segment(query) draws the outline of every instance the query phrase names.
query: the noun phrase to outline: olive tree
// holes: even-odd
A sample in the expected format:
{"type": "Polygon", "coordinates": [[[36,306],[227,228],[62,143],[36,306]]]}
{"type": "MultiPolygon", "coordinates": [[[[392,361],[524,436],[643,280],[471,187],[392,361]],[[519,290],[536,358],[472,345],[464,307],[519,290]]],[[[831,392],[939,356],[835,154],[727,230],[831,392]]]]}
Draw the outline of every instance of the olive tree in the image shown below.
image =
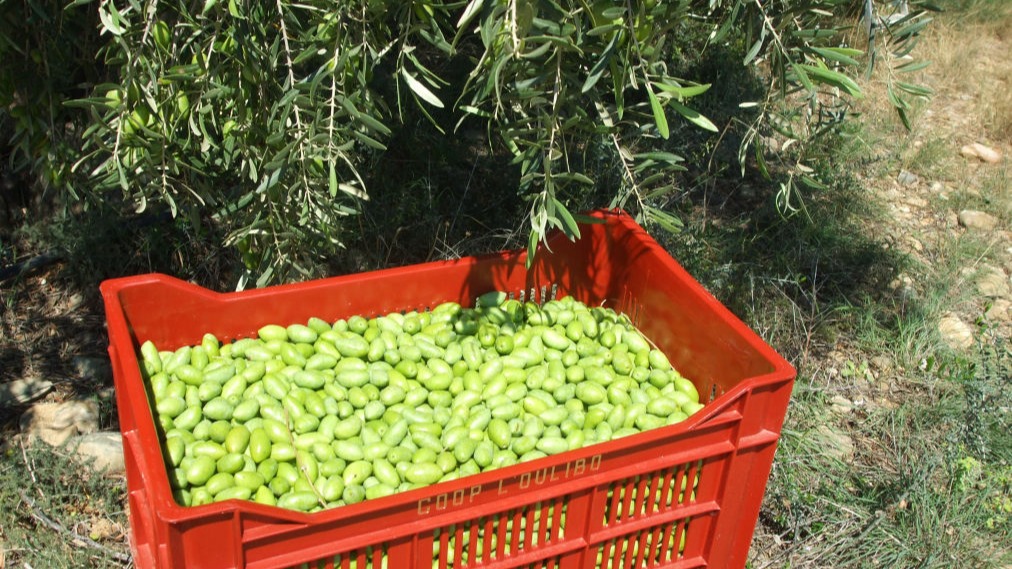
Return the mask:
{"type": "Polygon", "coordinates": [[[108,76],[73,104],[87,114],[84,142],[73,169],[96,195],[119,194],[141,211],[157,202],[179,215],[227,228],[226,244],[241,250],[249,278],[257,284],[315,276],[320,261],[344,245],[351,219],[372,193],[364,175],[370,158],[382,152],[407,115],[424,115],[445,135],[476,126],[509,151],[519,179],[515,198],[528,204],[531,251],[552,227],[578,237],[576,203],[595,189],[594,174],[580,157],[593,144],[622,175],[600,206],[626,208],[641,220],[676,232],[681,221],[662,204],[685,160],[664,145],[676,120],[710,132],[723,129],[695,109],[694,99],[711,89],[728,88],[675,73],[686,35],[704,30],[707,45],[741,44],[742,62],[764,81],[764,97],[741,103],[741,167],[777,173],[783,207],[793,208],[799,186],[819,185],[801,149],[845,118],[850,101],[863,95],[855,79],[875,57],[891,66],[889,96],[904,122],[910,98],[929,94],[927,89],[899,79],[922,64],[903,60],[928,20],[927,6],[916,1],[899,13],[892,4],[838,0],[280,0],[76,0],[66,10],[96,10],[104,45],[99,53],[108,76]],[[771,164],[762,142],[774,133],[794,147],[771,164]],[[855,43],[854,24],[863,21],[870,33],[855,43]],[[451,62],[467,72],[450,74],[451,62]]]}

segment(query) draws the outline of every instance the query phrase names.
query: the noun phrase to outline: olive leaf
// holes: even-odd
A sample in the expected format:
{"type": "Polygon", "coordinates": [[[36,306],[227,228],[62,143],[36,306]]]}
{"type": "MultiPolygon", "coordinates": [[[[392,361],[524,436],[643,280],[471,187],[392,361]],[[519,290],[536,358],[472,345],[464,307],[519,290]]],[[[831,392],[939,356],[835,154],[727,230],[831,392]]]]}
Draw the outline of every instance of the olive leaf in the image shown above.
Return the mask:
{"type": "MultiPolygon", "coordinates": [[[[678,229],[672,211],[686,168],[680,155],[696,156],[689,143],[710,149],[721,140],[741,140],[738,166],[774,180],[849,116],[853,100],[865,96],[855,74],[888,64],[886,97],[908,129],[913,100],[933,95],[916,74],[928,63],[908,58],[932,20],[927,0],[910,0],[907,14],[890,14],[894,3],[815,0],[756,2],[748,0],[641,2],[571,0],[491,2],[487,0],[296,2],[75,0],[0,3],[0,109],[0,127],[11,133],[11,163],[79,199],[117,200],[143,211],[159,208],[222,229],[225,245],[237,249],[248,272],[244,283],[266,284],[318,275],[359,225],[350,221],[372,195],[370,167],[420,118],[451,142],[461,130],[484,132],[490,152],[503,154],[517,184],[508,198],[529,206],[531,257],[554,227],[576,239],[580,209],[597,206],[620,207],[664,230],[678,229]],[[759,91],[729,114],[717,114],[711,96],[739,88],[720,77],[675,77],[676,70],[697,69],[688,60],[714,46],[744,65],[759,91]],[[860,13],[868,42],[856,43],[854,13],[860,13]],[[766,153],[762,144],[778,137],[779,153],[766,153]],[[46,81],[37,81],[40,69],[50,70],[46,81]]],[[[785,182],[779,200],[790,211],[819,180],[811,177],[785,182]]]]}

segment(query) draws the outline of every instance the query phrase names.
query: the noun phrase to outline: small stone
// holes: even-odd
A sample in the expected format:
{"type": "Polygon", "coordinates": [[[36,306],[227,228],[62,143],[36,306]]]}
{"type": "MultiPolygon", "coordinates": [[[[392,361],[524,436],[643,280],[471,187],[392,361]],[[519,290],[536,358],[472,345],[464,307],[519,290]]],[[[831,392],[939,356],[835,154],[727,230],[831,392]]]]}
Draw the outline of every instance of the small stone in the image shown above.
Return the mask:
{"type": "Polygon", "coordinates": [[[40,403],[36,404],[23,414],[20,420],[21,431],[27,434],[37,436],[50,445],[59,446],[75,435],[91,433],[98,430],[98,420],[99,410],[98,403],[93,400],[71,400],[60,403],[40,403]]]}
{"type": "Polygon", "coordinates": [[[1007,322],[1012,321],[1012,302],[1003,298],[1000,298],[993,301],[986,311],[985,316],[989,319],[996,322],[1007,322]]]}
{"type": "Polygon", "coordinates": [[[919,180],[918,176],[906,170],[901,170],[897,177],[897,181],[904,186],[912,186],[916,184],[919,180]]]}
{"type": "Polygon", "coordinates": [[[952,349],[963,350],[970,348],[974,343],[973,329],[956,316],[951,314],[947,314],[940,319],[938,326],[938,330],[943,341],[952,349]]]}
{"type": "Polygon", "coordinates": [[[841,395],[834,395],[830,400],[830,411],[838,415],[846,415],[852,412],[855,406],[854,402],[841,395]]]}
{"type": "Polygon", "coordinates": [[[897,292],[902,298],[910,300],[917,298],[917,291],[914,285],[913,279],[907,275],[901,274],[897,278],[892,280],[889,284],[890,289],[897,292]]]}
{"type": "Polygon", "coordinates": [[[976,142],[975,146],[978,154],[983,161],[990,163],[999,163],[1002,158],[1001,152],[988,146],[976,142]]]}
{"type": "Polygon", "coordinates": [[[66,305],[68,310],[75,310],[81,307],[84,303],[84,298],[82,294],[77,291],[69,296],[66,300],[66,305]]]}
{"type": "Polygon", "coordinates": [[[24,405],[42,397],[48,393],[53,387],[53,382],[39,378],[22,378],[0,386],[0,408],[18,405],[24,405]]]}
{"type": "Polygon", "coordinates": [[[105,539],[118,539],[124,536],[124,529],[120,524],[113,522],[107,518],[99,518],[91,523],[88,534],[91,539],[98,541],[105,539]]]}
{"type": "Polygon", "coordinates": [[[994,164],[1001,161],[1001,154],[997,151],[985,145],[978,143],[966,145],[961,148],[961,154],[966,157],[971,158],[976,158],[987,163],[994,164]]]}
{"type": "Polygon", "coordinates": [[[879,355],[871,358],[870,362],[874,369],[881,373],[885,373],[891,371],[893,368],[893,361],[889,356],[883,355],[879,355]]]}
{"type": "Polygon", "coordinates": [[[99,383],[104,383],[112,379],[111,367],[110,362],[107,358],[83,356],[76,356],[72,358],[72,365],[76,376],[84,380],[99,383]]]}
{"type": "Polygon", "coordinates": [[[958,217],[958,221],[960,225],[968,229],[988,231],[993,230],[997,225],[998,220],[993,216],[985,212],[974,210],[964,210],[959,212],[958,217]]]}
{"type": "Polygon", "coordinates": [[[855,449],[853,439],[844,433],[828,425],[824,424],[818,427],[813,434],[816,439],[821,443],[820,447],[826,456],[845,462],[851,462],[855,454],[855,449]]]}
{"type": "Polygon", "coordinates": [[[122,437],[118,432],[95,432],[75,437],[68,442],[68,446],[74,450],[79,461],[90,466],[95,470],[111,474],[119,474],[125,472],[125,464],[122,437]]]}
{"type": "Polygon", "coordinates": [[[975,282],[978,292],[983,296],[991,298],[1006,297],[1010,296],[1010,288],[1008,279],[1003,270],[996,267],[986,266],[981,269],[976,278],[975,282]]]}
{"type": "Polygon", "coordinates": [[[933,192],[939,193],[945,191],[945,183],[938,181],[934,181],[929,185],[929,189],[933,192]]]}

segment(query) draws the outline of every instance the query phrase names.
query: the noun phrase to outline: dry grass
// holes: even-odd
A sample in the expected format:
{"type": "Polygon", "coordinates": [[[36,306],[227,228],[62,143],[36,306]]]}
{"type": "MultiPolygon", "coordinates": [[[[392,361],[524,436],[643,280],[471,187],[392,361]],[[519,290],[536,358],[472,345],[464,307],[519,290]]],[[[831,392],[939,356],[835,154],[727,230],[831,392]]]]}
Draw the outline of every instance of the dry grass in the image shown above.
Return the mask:
{"type": "Polygon", "coordinates": [[[1005,151],[1012,140],[1012,68],[1008,54],[1012,52],[1012,3],[995,1],[991,2],[978,2],[956,17],[938,19],[920,46],[919,52],[932,61],[932,66],[925,70],[926,81],[934,87],[940,95],[936,98],[951,101],[964,125],[976,131],[986,132],[992,143],[1003,146],[1005,151]]]}
{"type": "MultiPolygon", "coordinates": [[[[1009,568],[1012,558],[1008,538],[1011,518],[1004,509],[1012,481],[1007,434],[1007,402],[1007,380],[1012,362],[1007,324],[978,332],[978,349],[954,355],[937,337],[938,315],[952,310],[971,322],[984,311],[969,275],[982,264],[1012,268],[1007,259],[1012,200],[1008,182],[1012,134],[1012,3],[1008,0],[946,0],[943,13],[923,32],[913,56],[933,62],[926,69],[897,78],[935,89],[932,100],[913,102],[911,131],[905,130],[885,96],[892,62],[880,59],[874,75],[862,85],[868,96],[855,108],[862,115],[846,134],[837,158],[860,186],[870,208],[884,213],[877,218],[858,211],[866,234],[882,239],[882,246],[905,255],[898,269],[911,279],[909,293],[902,288],[866,298],[851,294],[852,306],[824,306],[838,332],[826,338],[831,351],[797,359],[799,375],[750,558],[751,569],[844,567],[1009,568]],[[998,217],[1000,228],[992,234],[968,235],[957,227],[956,216],[961,209],[981,209],[998,217]],[[853,443],[853,454],[840,461],[814,435],[828,427],[853,443]],[[977,141],[1003,154],[1002,164],[984,164],[960,155],[961,146],[977,141]],[[896,181],[901,169],[918,175],[913,184],[896,181]],[[834,401],[847,403],[840,412],[834,401]]],[[[779,326],[797,337],[798,329],[790,319],[779,326]]],[[[766,304],[754,312],[778,318],[766,304]]]]}
{"type": "MultiPolygon", "coordinates": [[[[965,0],[962,7],[954,1],[942,5],[954,12],[938,14],[920,38],[914,54],[918,59],[930,61],[928,68],[909,74],[895,74],[891,69],[905,61],[890,60],[888,54],[882,54],[871,79],[863,86],[869,97],[858,106],[866,124],[889,141],[902,147],[904,159],[914,161],[925,145],[944,145],[948,150],[941,166],[950,173],[945,178],[956,180],[968,174],[963,167],[967,162],[957,153],[962,145],[978,141],[998,150],[1006,157],[1012,148],[1012,64],[1008,55],[1012,50],[1012,3],[999,0],[965,0]],[[889,77],[927,86],[936,92],[931,101],[912,101],[913,129],[908,134],[895,118],[895,112],[885,102],[886,86],[889,77]]],[[[936,165],[940,156],[930,156],[936,165]]],[[[859,46],[862,38],[853,38],[859,46]]]]}

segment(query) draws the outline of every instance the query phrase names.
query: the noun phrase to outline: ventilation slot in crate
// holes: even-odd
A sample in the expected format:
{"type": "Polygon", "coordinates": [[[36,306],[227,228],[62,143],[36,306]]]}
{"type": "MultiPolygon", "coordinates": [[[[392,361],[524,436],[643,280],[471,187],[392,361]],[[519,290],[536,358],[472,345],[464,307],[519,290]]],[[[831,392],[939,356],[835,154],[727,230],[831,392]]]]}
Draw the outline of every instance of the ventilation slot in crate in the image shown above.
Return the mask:
{"type": "Polygon", "coordinates": [[[556,556],[539,562],[529,564],[522,567],[522,569],[558,569],[561,564],[561,557],[556,556]]]}
{"type": "Polygon", "coordinates": [[[317,562],[304,563],[293,567],[290,569],[395,569],[388,564],[387,552],[385,546],[369,546],[316,561],[317,562]]]}
{"type": "Polygon", "coordinates": [[[680,520],[674,523],[664,524],[612,539],[600,544],[597,549],[596,567],[600,569],[641,569],[662,566],[673,562],[681,558],[684,552],[687,532],[689,524],[687,520],[680,520]]]}
{"type": "Polygon", "coordinates": [[[616,481],[610,485],[604,511],[604,521],[602,525],[607,526],[669,510],[680,505],[691,503],[695,500],[695,492],[702,469],[702,460],[692,463],[679,465],[661,470],[616,481]]]}
{"type": "MultiPolygon", "coordinates": [[[[566,502],[564,498],[549,502],[541,502],[522,509],[511,510],[497,515],[481,517],[472,521],[437,529],[433,535],[433,548],[434,566],[458,569],[509,557],[524,551],[528,551],[562,539],[565,530],[566,502]]],[[[553,559],[549,565],[535,565],[539,567],[556,567],[553,559]]]]}

